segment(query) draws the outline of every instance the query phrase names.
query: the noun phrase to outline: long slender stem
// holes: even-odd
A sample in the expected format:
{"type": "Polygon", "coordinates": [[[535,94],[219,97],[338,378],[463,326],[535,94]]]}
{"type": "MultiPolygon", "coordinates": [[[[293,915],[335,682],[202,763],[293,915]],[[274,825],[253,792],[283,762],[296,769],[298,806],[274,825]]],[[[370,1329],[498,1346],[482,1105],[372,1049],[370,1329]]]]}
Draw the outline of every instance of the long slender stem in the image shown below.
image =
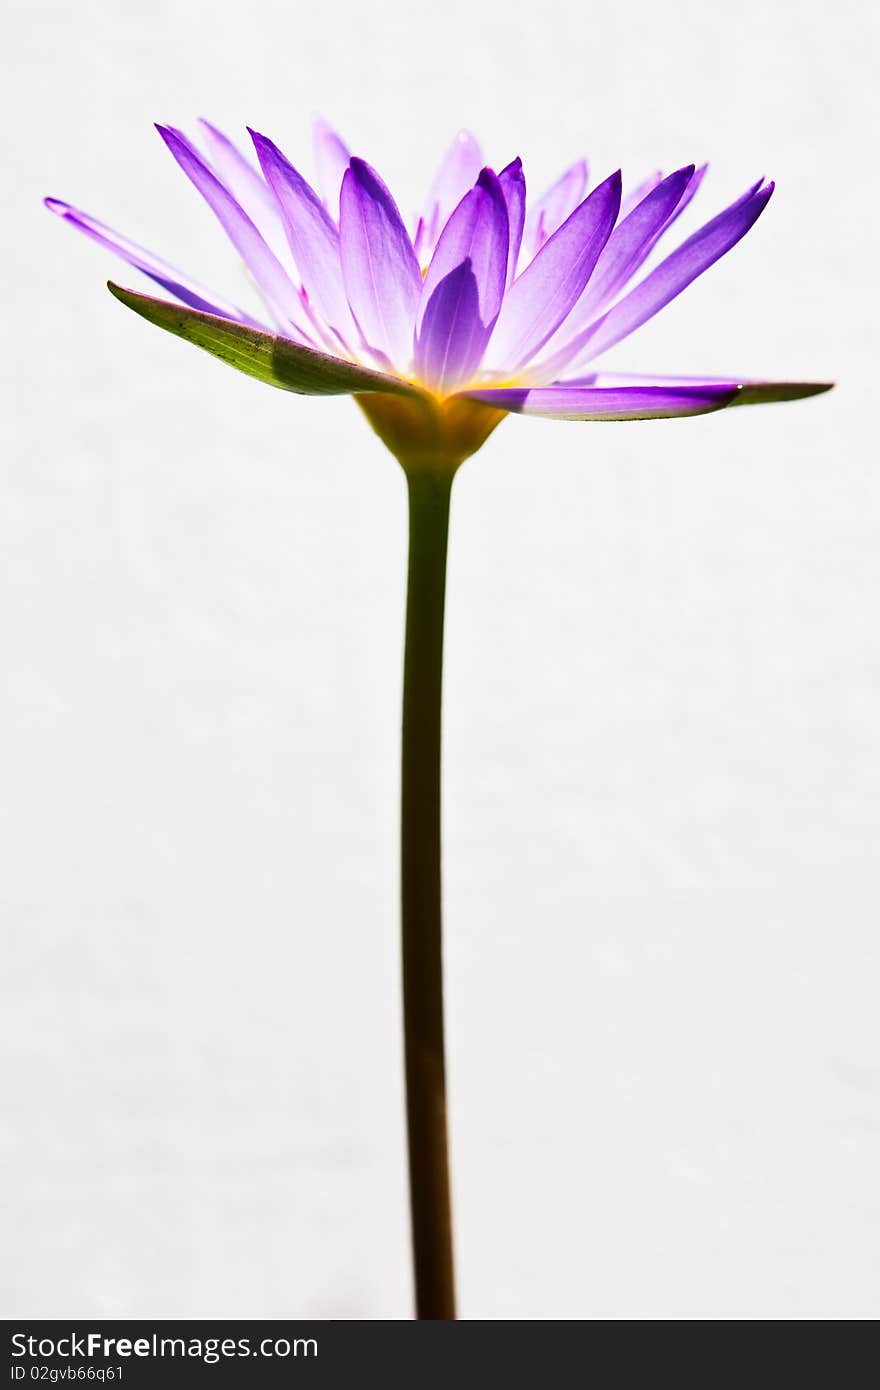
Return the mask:
{"type": "Polygon", "coordinates": [[[417,1319],[455,1319],[455,1306],[445,1082],[441,933],[440,770],[442,659],[447,541],[452,469],[418,467],[407,470],[410,527],[403,701],[402,766],[402,946],[404,1027],[410,1191],[417,1319]]]}

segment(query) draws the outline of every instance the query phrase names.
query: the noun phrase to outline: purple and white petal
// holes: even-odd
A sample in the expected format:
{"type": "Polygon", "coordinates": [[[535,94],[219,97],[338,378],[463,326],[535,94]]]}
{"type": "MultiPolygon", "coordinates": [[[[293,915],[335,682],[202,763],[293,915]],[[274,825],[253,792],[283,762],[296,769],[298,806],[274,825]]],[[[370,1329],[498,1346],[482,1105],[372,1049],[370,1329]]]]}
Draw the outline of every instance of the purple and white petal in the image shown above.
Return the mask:
{"type": "Polygon", "coordinates": [[[503,300],[508,266],[509,224],[508,207],[497,175],[485,168],[446,224],[425,277],[417,319],[415,363],[419,377],[442,394],[472,377],[479,365],[503,300]]]}
{"type": "Polygon", "coordinates": [[[361,159],[353,158],[343,180],[340,203],[340,248],[342,273],[349,304],[367,348],[405,373],[411,364],[414,322],[422,288],[422,276],[413,248],[394,199],[377,173],[361,159]]]}
{"type": "Polygon", "coordinates": [[[524,228],[526,201],[526,186],[521,159],[517,157],[501,171],[498,177],[508,210],[509,234],[508,267],[506,281],[508,285],[512,283],[516,275],[524,228]]]}
{"type": "Polygon", "coordinates": [[[594,386],[603,388],[659,386],[675,388],[728,387],[732,384],[737,392],[730,405],[802,399],[831,390],[834,383],[787,380],[769,380],[738,376],[642,374],[601,371],[596,371],[577,378],[552,383],[557,387],[571,387],[594,386]]]}
{"type": "Polygon", "coordinates": [[[620,212],[619,216],[621,221],[629,215],[632,211],[663,179],[662,171],[655,170],[630,190],[625,190],[622,195],[620,212]]]}
{"type": "Polygon", "coordinates": [[[701,414],[732,406],[804,399],[831,389],[832,383],[794,381],[763,381],[732,377],[654,376],[600,372],[590,374],[576,381],[557,382],[545,387],[504,388],[467,391],[467,396],[511,412],[571,420],[618,420],[668,418],[701,414]]]}
{"type": "Polygon", "coordinates": [[[259,321],[230,302],[215,294],[165,261],[98,220],[58,199],[45,198],[45,206],[161,286],[183,303],[195,309],[259,328],[265,327],[259,321]]]}
{"type": "Polygon", "coordinates": [[[175,159],[208,204],[223,227],[257,284],[279,326],[286,331],[293,329],[307,341],[311,341],[312,328],[299,293],[281,264],[256,227],[237,201],[204,161],[195,148],[181,132],[169,127],[157,126],[159,132],[175,159]]]}
{"type": "Polygon", "coordinates": [[[580,298],[613,228],[620,202],[621,178],[618,171],[596,188],[549,239],[507,292],[487,356],[489,370],[514,372],[527,363],[552,336],[580,298]]]}
{"type": "Polygon", "coordinates": [[[446,223],[423,281],[417,323],[418,330],[427,305],[436,287],[450,272],[469,258],[478,284],[486,322],[495,322],[504,296],[509,244],[509,221],[506,200],[498,177],[491,169],[482,169],[474,186],[462,199],[446,223]]]}
{"type": "Polygon", "coordinates": [[[416,255],[423,264],[429,259],[446,222],[464,195],[474,185],[483,164],[482,154],[478,143],[471,133],[463,129],[457,135],[443,157],[428,193],[416,233],[416,255]]]}
{"type": "Polygon", "coordinates": [[[617,224],[601,254],[589,283],[577,304],[563,326],[562,333],[570,338],[598,315],[607,304],[623,287],[643,262],[679,205],[695,174],[694,166],[690,165],[668,176],[643,199],[628,216],[617,224]]]}
{"type": "MultiPolygon", "coordinates": [[[[627,279],[631,279],[648,258],[660,239],[665,236],[689,205],[701,187],[708,169],[708,163],[696,167],[688,182],[680,199],[675,205],[664,223],[643,244],[628,271],[627,279]]],[[[604,295],[603,308],[614,295],[604,295]]],[[[615,293],[624,287],[626,279],[619,284],[615,293]]],[[[754,187],[750,193],[755,191],[754,187]]]]}
{"type": "Polygon", "coordinates": [[[481,320],[478,284],[470,259],[466,259],[445,276],[434,289],[426,308],[415,350],[415,362],[418,379],[440,395],[448,394],[475,374],[485,348],[486,330],[481,320]]]}
{"type": "Polygon", "coordinates": [[[583,200],[587,185],[588,170],[586,161],[582,158],[569,167],[560,177],[535,203],[528,211],[525,223],[522,249],[525,264],[529,263],[547,240],[563,223],[583,200]]]}
{"type": "Polygon", "coordinates": [[[278,204],[265,179],[230,138],[204,118],[200,118],[199,123],[211,168],[250,218],[285,269],[289,268],[290,254],[278,204]]]}
{"type": "Polygon", "coordinates": [[[494,407],[516,413],[571,420],[628,420],[666,418],[707,413],[731,404],[738,388],[735,382],[712,384],[674,385],[580,386],[560,385],[532,388],[504,388],[469,391],[466,395],[494,407]]]}
{"type": "Polygon", "coordinates": [[[255,131],[250,132],[262,170],[282,213],[286,235],[308,299],[326,323],[337,335],[344,346],[348,347],[356,341],[356,332],[342,282],[338,230],[329,213],[316,193],[271,140],[255,131]]]}
{"type": "Polygon", "coordinates": [[[540,368],[548,379],[558,378],[570,365],[590,361],[634,331],[668,304],[695,279],[731,249],[748,231],[763,211],[773,191],[773,183],[748,192],[695,233],[602,316],[586,327],[540,368]]]}
{"type": "Polygon", "coordinates": [[[315,116],[313,123],[313,145],[318,185],[328,211],[338,224],[341,183],[350,161],[350,152],[338,133],[321,117],[315,116]]]}
{"type": "Polygon", "coordinates": [[[658,235],[664,235],[677,220],[687,208],[701,187],[709,168],[709,163],[705,162],[701,165],[696,167],[694,173],[687,186],[679,202],[675,207],[658,235]]]}

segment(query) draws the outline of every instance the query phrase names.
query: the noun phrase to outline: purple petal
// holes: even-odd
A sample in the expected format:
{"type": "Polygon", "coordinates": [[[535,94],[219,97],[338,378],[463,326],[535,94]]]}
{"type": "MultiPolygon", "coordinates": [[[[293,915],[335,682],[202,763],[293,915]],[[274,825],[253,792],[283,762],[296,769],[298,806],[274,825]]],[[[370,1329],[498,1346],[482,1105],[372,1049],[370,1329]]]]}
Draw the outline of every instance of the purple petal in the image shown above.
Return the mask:
{"type": "MultiPolygon", "coordinates": [[[[673,208],[666,220],[651,237],[646,240],[630,268],[626,278],[630,279],[643,264],[661,238],[665,236],[687,207],[701,187],[709,166],[705,163],[696,168],[679,201],[673,208]]],[[[749,190],[748,197],[760,187],[759,182],[749,190]]],[[[604,295],[603,308],[613,295],[604,295]]],[[[616,287],[614,293],[623,288],[624,281],[616,287]]]]}
{"type": "Polygon", "coordinates": [[[502,170],[498,177],[508,210],[509,230],[509,241],[508,264],[506,283],[510,285],[515,277],[523,235],[526,201],[526,188],[521,159],[517,158],[502,170]]]}
{"type": "Polygon", "coordinates": [[[707,162],[697,167],[680,200],[671,213],[660,234],[665,234],[671,225],[680,217],[701,187],[709,167],[707,162]]]}
{"type": "Polygon", "coordinates": [[[259,172],[231,140],[222,131],[201,117],[199,121],[212,169],[249,217],[283,265],[287,263],[289,254],[287,242],[279,207],[271,190],[259,172]]]}
{"type": "Polygon", "coordinates": [[[350,152],[336,131],[322,117],[315,117],[313,123],[313,144],[319,186],[326,206],[332,218],[338,222],[341,184],[350,160],[350,152]]]}
{"type": "Polygon", "coordinates": [[[511,412],[578,420],[615,420],[665,418],[705,413],[728,406],[799,400],[831,390],[832,382],[761,381],[738,378],[646,376],[596,372],[579,382],[557,383],[546,387],[490,389],[466,392],[467,396],[511,412]]]}
{"type": "Polygon", "coordinates": [[[663,418],[700,414],[719,409],[732,402],[737,390],[737,382],[669,386],[649,385],[611,386],[552,386],[533,388],[502,388],[467,392],[469,397],[510,412],[573,420],[618,420],[663,418]]]}
{"type": "Polygon", "coordinates": [[[471,261],[467,259],[438,283],[429,301],[423,317],[421,332],[416,344],[415,362],[418,379],[439,394],[446,394],[473,375],[480,362],[486,343],[486,331],[480,317],[479,292],[471,261]]]}
{"type": "Polygon", "coordinates": [[[351,310],[367,345],[404,371],[408,368],[412,357],[412,339],[415,316],[422,288],[422,277],[410,240],[391,194],[377,173],[361,159],[353,158],[343,180],[340,203],[340,248],[343,279],[351,310]]]}
{"type": "Polygon", "coordinates": [[[655,170],[631,190],[623,194],[621,202],[620,219],[623,220],[662,180],[663,176],[661,170],[655,170]]]}
{"type": "Polygon", "coordinates": [[[581,296],[614,225],[620,203],[621,177],[618,171],[593,191],[546,243],[508,291],[492,339],[490,357],[496,370],[513,371],[528,362],[558,328],[581,296]]]}
{"type": "Polygon", "coordinates": [[[601,317],[585,328],[543,366],[549,375],[556,376],[570,363],[591,360],[634,331],[664,307],[742,238],[761,214],[773,191],[773,183],[763,187],[753,188],[695,233],[622,299],[601,317]]]}
{"type": "Polygon", "coordinates": [[[64,202],[51,198],[45,198],[45,206],[170,292],[181,302],[195,309],[256,327],[264,327],[258,321],[226,300],[213,294],[166,262],[96,219],[64,202]]]}
{"type": "Polygon", "coordinates": [[[509,226],[507,204],[498,178],[490,169],[482,170],[474,188],[465,196],[445,226],[425,278],[418,317],[415,360],[418,376],[441,393],[472,377],[478,367],[503,300],[508,262],[509,226]]]}
{"type": "Polygon", "coordinates": [[[421,294],[419,324],[436,286],[452,270],[469,258],[479,287],[484,322],[495,321],[503,299],[509,246],[509,224],[506,200],[498,177],[489,169],[483,169],[474,186],[465,195],[445,225],[425,276],[421,294]]]}
{"type": "Polygon", "coordinates": [[[269,307],[281,327],[294,327],[299,335],[310,341],[311,328],[298,292],[281,264],[252,221],[182,133],[172,128],[157,126],[159,132],[175,159],[211,208],[253,276],[269,307]]]}
{"type": "Polygon", "coordinates": [[[423,261],[430,257],[446,222],[463,197],[476,181],[483,163],[480,145],[469,132],[462,130],[457,135],[443,157],[429,191],[417,233],[416,255],[423,261]]]}
{"type": "Polygon", "coordinates": [[[315,192],[271,140],[252,130],[251,135],[264,175],[280,207],[288,240],[307,295],[325,321],[339,336],[344,344],[355,341],[355,330],[342,282],[338,231],[328,212],[315,192]]]}
{"type": "Polygon", "coordinates": [[[549,238],[562,224],[582,201],[586,190],[588,170],[586,161],[581,159],[567,169],[560,177],[535,203],[529,211],[525,224],[523,247],[526,264],[530,261],[549,238]]]}
{"type": "Polygon", "coordinates": [[[593,319],[630,278],[644,261],[680,203],[695,174],[695,167],[691,165],[670,175],[651,191],[624,220],[618,223],[603,250],[590,281],[575,308],[563,326],[563,332],[571,337],[593,319]]]}

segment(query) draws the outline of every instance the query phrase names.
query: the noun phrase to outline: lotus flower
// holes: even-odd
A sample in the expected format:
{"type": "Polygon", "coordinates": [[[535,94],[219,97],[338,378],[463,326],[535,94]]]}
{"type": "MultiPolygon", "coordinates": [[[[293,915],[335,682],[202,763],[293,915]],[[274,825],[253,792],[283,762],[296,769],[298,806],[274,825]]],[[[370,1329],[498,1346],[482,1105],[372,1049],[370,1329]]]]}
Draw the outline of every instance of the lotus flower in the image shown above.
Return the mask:
{"type": "Polygon", "coordinates": [[[521,161],[516,158],[498,173],[485,166],[474,137],[460,133],[443,159],[411,235],[387,186],[322,120],[315,123],[316,191],[270,139],[251,130],[258,167],[212,124],[201,122],[202,151],[176,128],[157,127],[170,152],[214,213],[260,293],[266,314],[259,320],[84,212],[51,198],[48,207],[157,283],[174,299],[158,300],[110,285],[112,293],[146,318],[265,382],[303,394],[354,394],[394,453],[441,447],[466,458],[507,412],[584,420],[620,420],[695,415],[732,405],[801,397],[827,389],[824,384],[696,377],[629,376],[595,370],[596,359],[648,321],[745,235],[768,204],[774,186],[759,180],[633,285],[639,271],[698,191],[706,169],[689,165],[663,177],[657,173],[624,196],[619,171],[588,190],[587,165],[579,160],[530,206],[521,161]]]}
{"type": "Polygon", "coordinates": [[[211,124],[202,122],[202,151],[176,129],[158,127],[169,150],[220,222],[263,300],[262,318],[229,302],[95,219],[53,198],[47,206],[162,287],[171,299],[155,299],[111,284],[112,293],[142,316],[264,382],[301,394],[354,394],[373,427],[404,466],[409,494],[410,533],[404,675],[401,838],[404,1020],[410,1183],[417,1317],[444,1320],[455,1316],[445,1100],[440,901],[440,734],[444,591],[450,492],[456,469],[510,412],[583,420],[622,420],[694,415],[738,404],[798,398],[827,390],[824,384],[665,376],[627,376],[595,370],[596,359],[651,318],[740,240],[766,208],[774,186],[759,181],[639,279],[649,257],[697,192],[706,169],[689,166],[651,178],[624,195],[619,171],[588,190],[587,167],[579,160],[531,207],[519,158],[497,173],[485,166],[474,138],[459,134],[441,165],[411,234],[382,178],[321,121],[315,126],[317,192],[269,139],[251,130],[257,165],[211,124]]]}

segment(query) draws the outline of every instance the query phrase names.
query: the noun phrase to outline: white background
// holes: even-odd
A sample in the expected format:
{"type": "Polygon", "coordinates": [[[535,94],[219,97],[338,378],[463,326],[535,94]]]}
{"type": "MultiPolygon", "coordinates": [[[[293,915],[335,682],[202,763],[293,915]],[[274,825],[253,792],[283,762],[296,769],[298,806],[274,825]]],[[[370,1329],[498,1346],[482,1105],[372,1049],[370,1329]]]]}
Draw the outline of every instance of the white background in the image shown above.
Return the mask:
{"type": "Polygon", "coordinates": [[[878,1313],[880,1050],[878,1046],[878,500],[873,343],[877,197],[876,10],[853,4],[633,5],[330,5],[14,0],[5,48],[4,411],[2,650],[3,1175],[3,1315],[405,1318],[410,1313],[398,1005],[396,796],[406,520],[403,477],[350,403],[275,393],[154,330],[109,298],[103,280],[143,281],[41,210],[44,193],[72,200],[221,288],[237,288],[236,257],[151,128],[152,120],[257,125],[309,169],[309,116],[322,110],[413,208],[456,127],[474,128],[496,168],[520,152],[533,191],[586,150],[596,177],[712,160],[689,229],[763,173],[779,181],[768,211],[745,242],[611,360],[638,369],[838,379],[838,391],[813,402],[633,426],[508,420],[456,482],[450,569],[445,765],[448,1018],[461,1312],[467,1318],[851,1318],[878,1313]]]}

